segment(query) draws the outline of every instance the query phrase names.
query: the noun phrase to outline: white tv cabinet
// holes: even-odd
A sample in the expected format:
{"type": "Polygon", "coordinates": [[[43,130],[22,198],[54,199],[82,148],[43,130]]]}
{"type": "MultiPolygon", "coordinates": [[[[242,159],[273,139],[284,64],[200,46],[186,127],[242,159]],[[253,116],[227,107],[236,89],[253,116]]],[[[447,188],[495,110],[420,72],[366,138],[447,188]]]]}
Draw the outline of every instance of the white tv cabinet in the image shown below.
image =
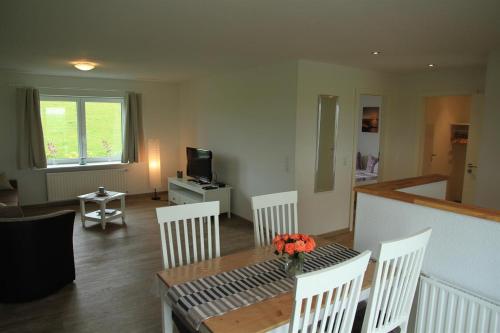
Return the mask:
{"type": "Polygon", "coordinates": [[[204,185],[200,185],[194,182],[189,181],[184,178],[168,177],[168,198],[170,202],[177,204],[186,204],[213,201],[220,201],[220,213],[227,213],[229,219],[231,216],[231,209],[230,205],[231,199],[231,187],[227,186],[208,190],[202,188],[209,185],[216,186],[211,184],[204,185]]]}

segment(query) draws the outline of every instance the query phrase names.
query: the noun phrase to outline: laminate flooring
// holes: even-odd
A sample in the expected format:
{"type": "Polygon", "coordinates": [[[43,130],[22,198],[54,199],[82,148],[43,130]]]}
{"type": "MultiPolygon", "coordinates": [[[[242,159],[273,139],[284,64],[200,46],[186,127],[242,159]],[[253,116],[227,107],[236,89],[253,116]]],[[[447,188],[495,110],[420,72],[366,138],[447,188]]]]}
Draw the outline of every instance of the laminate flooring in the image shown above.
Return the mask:
{"type": "MultiPolygon", "coordinates": [[[[87,229],[82,228],[79,215],[75,218],[74,233],[74,248],[76,271],[76,279],[73,284],[67,285],[56,293],[40,300],[18,304],[0,304],[0,332],[155,332],[161,332],[161,315],[160,302],[153,292],[155,273],[162,269],[159,229],[155,216],[155,208],[168,205],[165,200],[154,201],[144,196],[127,197],[127,226],[122,226],[120,220],[107,224],[106,230],[102,230],[101,226],[87,221],[87,229]]],[[[235,216],[228,220],[223,213],[220,222],[221,254],[223,255],[254,247],[253,226],[250,222],[235,216]]],[[[32,215],[64,209],[72,209],[78,212],[80,207],[74,205],[44,208],[28,208],[24,210],[26,215],[32,215]]],[[[329,237],[333,241],[352,246],[352,232],[329,237]]],[[[109,207],[117,207],[119,201],[110,203],[109,207]]]]}

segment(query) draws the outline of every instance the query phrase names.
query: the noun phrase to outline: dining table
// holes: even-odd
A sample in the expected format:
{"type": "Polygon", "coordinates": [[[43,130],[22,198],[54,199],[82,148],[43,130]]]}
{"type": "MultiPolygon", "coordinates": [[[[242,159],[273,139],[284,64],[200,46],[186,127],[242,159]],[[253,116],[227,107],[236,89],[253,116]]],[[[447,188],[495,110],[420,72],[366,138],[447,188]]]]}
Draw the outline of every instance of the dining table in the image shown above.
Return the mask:
{"type": "MultiPolygon", "coordinates": [[[[173,321],[172,312],[175,311],[169,289],[188,282],[210,277],[225,272],[229,272],[260,263],[264,263],[277,258],[273,245],[258,247],[183,266],[170,268],[157,273],[162,309],[162,324],[163,332],[169,333],[173,332],[173,321]]],[[[271,331],[275,332],[286,331],[287,325],[290,321],[294,299],[294,292],[293,288],[274,296],[218,315],[212,316],[202,321],[197,329],[201,332],[224,333],[267,332],[271,331]]],[[[370,261],[364,276],[360,297],[360,301],[368,299],[375,268],[375,263],[370,261]]],[[[332,241],[322,237],[314,237],[318,248],[330,245],[332,241]]],[[[176,312],[177,316],[181,315],[176,312]]]]}

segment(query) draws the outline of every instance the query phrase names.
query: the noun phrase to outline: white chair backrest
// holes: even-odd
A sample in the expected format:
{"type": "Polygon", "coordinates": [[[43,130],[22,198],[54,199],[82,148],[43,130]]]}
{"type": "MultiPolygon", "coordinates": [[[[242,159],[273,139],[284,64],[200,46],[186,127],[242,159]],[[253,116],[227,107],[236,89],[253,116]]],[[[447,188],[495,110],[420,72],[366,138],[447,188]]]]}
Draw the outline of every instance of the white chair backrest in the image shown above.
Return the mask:
{"type": "Polygon", "coordinates": [[[251,198],[253,214],[255,244],[259,247],[271,244],[273,238],[276,234],[289,233],[298,233],[297,208],[297,191],[291,191],[257,196],[251,198]]]}
{"type": "Polygon", "coordinates": [[[370,251],[366,251],[356,257],[337,265],[313,272],[300,275],[296,278],[294,303],[289,328],[289,333],[306,332],[310,333],[323,332],[347,333],[351,331],[359,298],[364,274],[367,268],[371,253],[370,251]]]}
{"type": "Polygon", "coordinates": [[[156,208],[157,218],[160,228],[164,269],[180,266],[201,260],[210,259],[220,256],[219,219],[219,201],[199,203],[156,208]]]}
{"type": "Polygon", "coordinates": [[[402,332],[406,331],[410,312],[416,287],[421,269],[425,252],[432,230],[429,228],[413,236],[403,239],[385,242],[381,243],[379,256],[375,271],[366,312],[364,318],[362,332],[366,333],[379,332],[389,332],[399,326],[402,332]]]}

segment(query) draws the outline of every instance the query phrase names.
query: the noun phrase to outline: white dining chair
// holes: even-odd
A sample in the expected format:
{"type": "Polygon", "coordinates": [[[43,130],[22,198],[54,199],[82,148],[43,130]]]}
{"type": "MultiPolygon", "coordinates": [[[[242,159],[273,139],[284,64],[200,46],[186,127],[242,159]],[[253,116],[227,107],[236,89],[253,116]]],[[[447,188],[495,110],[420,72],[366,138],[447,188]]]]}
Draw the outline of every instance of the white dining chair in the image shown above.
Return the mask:
{"type": "Polygon", "coordinates": [[[376,333],[389,332],[399,326],[403,333],[407,331],[408,322],[414,295],[421,269],[425,252],[432,230],[429,228],[413,236],[398,240],[382,242],[380,246],[380,252],[375,271],[362,329],[362,333],[376,333]]]}
{"type": "Polygon", "coordinates": [[[273,238],[276,234],[287,233],[298,233],[297,204],[297,191],[284,192],[257,196],[252,197],[251,200],[253,214],[255,246],[259,247],[271,244],[273,238]]]}
{"type": "Polygon", "coordinates": [[[207,202],[172,206],[156,208],[157,219],[160,227],[163,261],[164,269],[180,266],[201,260],[211,259],[220,256],[219,213],[219,201],[207,202]]]}
{"type": "Polygon", "coordinates": [[[366,251],[356,257],[334,266],[297,276],[295,286],[295,294],[291,320],[288,329],[288,333],[306,332],[311,333],[322,332],[347,333],[351,331],[358,303],[364,275],[371,255],[371,251],[366,251]]]}

